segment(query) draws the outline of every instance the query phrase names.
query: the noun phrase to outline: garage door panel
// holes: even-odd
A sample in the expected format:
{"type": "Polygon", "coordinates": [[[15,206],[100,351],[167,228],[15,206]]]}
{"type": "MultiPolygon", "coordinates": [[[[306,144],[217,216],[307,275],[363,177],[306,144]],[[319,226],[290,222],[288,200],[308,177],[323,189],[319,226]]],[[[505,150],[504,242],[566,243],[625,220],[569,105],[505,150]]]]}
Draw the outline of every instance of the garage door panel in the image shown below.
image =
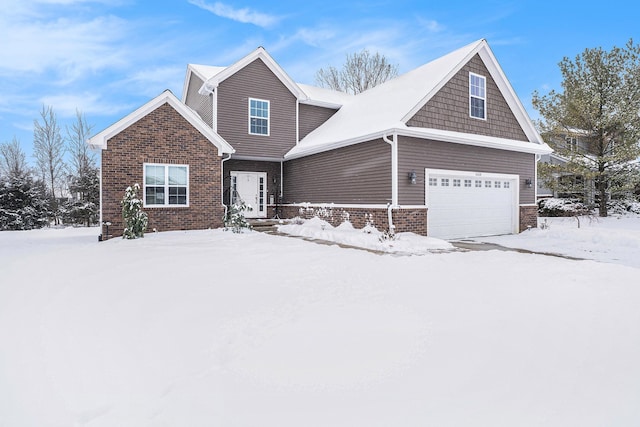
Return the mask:
{"type": "Polygon", "coordinates": [[[506,234],[514,232],[517,208],[517,176],[511,175],[495,175],[455,171],[435,172],[429,169],[425,170],[427,178],[426,197],[428,208],[428,232],[431,236],[451,239],[458,238],[500,234],[506,234]]]}

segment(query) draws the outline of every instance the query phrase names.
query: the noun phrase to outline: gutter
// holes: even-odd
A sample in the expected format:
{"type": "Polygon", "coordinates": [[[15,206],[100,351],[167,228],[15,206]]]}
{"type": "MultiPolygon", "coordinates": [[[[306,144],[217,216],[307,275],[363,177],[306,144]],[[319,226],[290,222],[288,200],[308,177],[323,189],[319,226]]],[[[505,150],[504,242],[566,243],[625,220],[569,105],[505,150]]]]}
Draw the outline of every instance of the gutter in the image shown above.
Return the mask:
{"type": "Polygon", "coordinates": [[[223,221],[227,216],[228,211],[228,207],[224,202],[224,162],[230,160],[232,155],[233,154],[229,153],[227,158],[223,158],[221,161],[221,184],[222,182],[221,189],[221,202],[224,208],[224,212],[223,221]]]}
{"type": "Polygon", "coordinates": [[[389,233],[394,236],[395,232],[395,225],[393,224],[392,213],[392,209],[398,207],[398,135],[394,130],[391,141],[388,137],[388,134],[383,134],[382,137],[383,141],[391,145],[391,149],[392,187],[392,198],[391,203],[388,204],[387,209],[387,213],[389,228],[389,233]]]}

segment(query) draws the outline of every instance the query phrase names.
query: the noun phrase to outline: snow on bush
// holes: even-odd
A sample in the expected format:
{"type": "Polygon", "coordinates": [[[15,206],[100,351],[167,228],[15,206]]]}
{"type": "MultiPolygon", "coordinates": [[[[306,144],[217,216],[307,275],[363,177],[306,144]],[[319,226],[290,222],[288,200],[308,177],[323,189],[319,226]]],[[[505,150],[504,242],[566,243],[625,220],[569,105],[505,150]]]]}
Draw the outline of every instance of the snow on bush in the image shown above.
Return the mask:
{"type": "Polygon", "coordinates": [[[148,222],[148,216],[142,209],[142,201],[138,198],[137,193],[140,189],[138,182],[131,187],[127,187],[125,194],[121,202],[124,227],[123,236],[124,239],[134,239],[144,237],[148,222]]]}
{"type": "Polygon", "coordinates": [[[247,221],[244,215],[244,211],[250,211],[252,210],[251,206],[247,205],[244,201],[239,201],[239,202],[232,204],[227,211],[223,220],[225,232],[231,229],[232,232],[237,233],[241,233],[245,229],[251,229],[251,225],[247,221]]]}
{"type": "Polygon", "coordinates": [[[591,214],[589,208],[579,201],[573,199],[551,198],[546,198],[538,201],[538,212],[540,216],[547,217],[562,217],[591,214]]]}

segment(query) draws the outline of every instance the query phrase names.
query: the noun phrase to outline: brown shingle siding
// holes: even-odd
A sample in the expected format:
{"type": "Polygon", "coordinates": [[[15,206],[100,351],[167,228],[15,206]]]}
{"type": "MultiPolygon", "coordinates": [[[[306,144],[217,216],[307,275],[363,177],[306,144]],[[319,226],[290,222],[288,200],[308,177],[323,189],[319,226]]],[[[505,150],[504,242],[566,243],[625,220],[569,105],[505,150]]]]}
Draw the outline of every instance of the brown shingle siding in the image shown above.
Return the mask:
{"type": "Polygon", "coordinates": [[[407,126],[431,128],[483,135],[523,141],[529,141],[510,108],[480,57],[476,55],[428,101],[426,105],[407,121],[407,126]],[[486,121],[470,117],[469,112],[469,75],[470,71],[486,77],[486,121]]]}

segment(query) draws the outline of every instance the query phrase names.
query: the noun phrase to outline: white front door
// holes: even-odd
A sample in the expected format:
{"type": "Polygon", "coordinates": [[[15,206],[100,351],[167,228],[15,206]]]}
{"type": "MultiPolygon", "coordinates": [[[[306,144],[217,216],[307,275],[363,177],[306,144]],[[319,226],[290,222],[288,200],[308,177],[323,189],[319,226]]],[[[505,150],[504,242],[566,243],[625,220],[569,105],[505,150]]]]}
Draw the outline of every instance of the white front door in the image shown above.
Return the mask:
{"type": "Polygon", "coordinates": [[[433,237],[448,239],[518,233],[518,187],[519,177],[515,175],[483,173],[460,171],[426,169],[426,201],[428,209],[427,217],[428,225],[427,234],[433,237]]]}
{"type": "Polygon", "coordinates": [[[247,206],[252,209],[245,211],[245,218],[266,218],[266,195],[267,191],[266,184],[266,173],[258,172],[241,172],[231,171],[231,202],[232,204],[240,200],[244,201],[247,206]]]}

